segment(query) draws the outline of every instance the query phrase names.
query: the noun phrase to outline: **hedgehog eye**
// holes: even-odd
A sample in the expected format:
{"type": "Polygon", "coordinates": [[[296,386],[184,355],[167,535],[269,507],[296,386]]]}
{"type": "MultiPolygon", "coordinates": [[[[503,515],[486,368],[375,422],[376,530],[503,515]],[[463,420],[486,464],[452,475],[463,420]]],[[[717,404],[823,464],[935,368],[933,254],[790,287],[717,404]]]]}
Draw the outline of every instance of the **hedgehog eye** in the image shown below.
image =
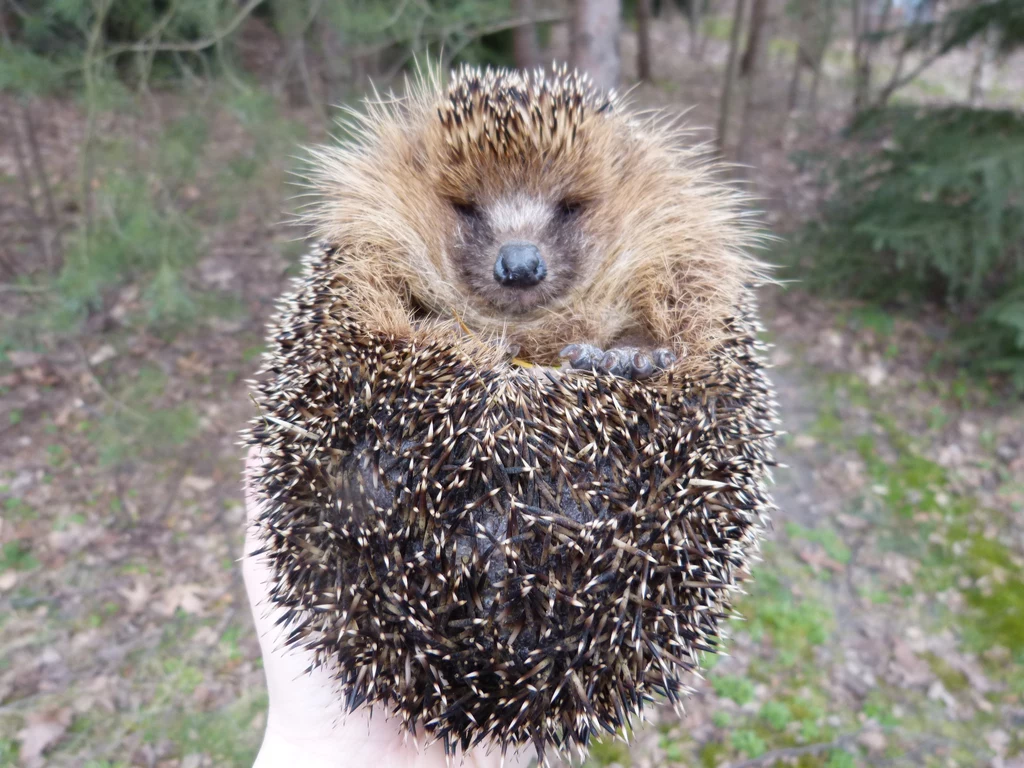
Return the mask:
{"type": "Polygon", "coordinates": [[[557,204],[556,211],[558,218],[563,221],[569,221],[576,218],[582,213],[584,206],[582,202],[577,200],[564,199],[557,204]]]}
{"type": "Polygon", "coordinates": [[[478,206],[470,202],[452,201],[453,208],[460,217],[474,224],[482,218],[482,212],[478,206]]]}

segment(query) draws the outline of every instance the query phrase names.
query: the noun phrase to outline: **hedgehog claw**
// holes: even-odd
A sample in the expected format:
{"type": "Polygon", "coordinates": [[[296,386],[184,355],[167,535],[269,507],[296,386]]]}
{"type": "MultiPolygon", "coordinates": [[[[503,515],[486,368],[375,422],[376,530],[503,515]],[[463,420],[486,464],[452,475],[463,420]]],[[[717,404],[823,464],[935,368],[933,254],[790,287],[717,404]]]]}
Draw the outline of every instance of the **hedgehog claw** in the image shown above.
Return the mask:
{"type": "Polygon", "coordinates": [[[588,370],[596,368],[601,360],[604,353],[598,348],[592,345],[584,343],[578,343],[566,346],[560,353],[560,357],[566,358],[572,368],[579,369],[588,370]]]}
{"type": "Polygon", "coordinates": [[[667,348],[660,348],[653,351],[652,356],[654,367],[660,370],[670,368],[678,359],[676,354],[671,350],[667,348]]]}
{"type": "Polygon", "coordinates": [[[604,350],[588,343],[576,343],[565,346],[560,353],[560,357],[567,359],[570,368],[581,370],[593,370],[632,380],[644,380],[673,365],[677,359],[677,354],[667,348],[658,348],[650,352],[644,351],[636,347],[621,347],[604,350]]]}
{"type": "Polygon", "coordinates": [[[620,348],[618,349],[611,349],[606,352],[601,359],[598,366],[601,371],[617,376],[630,378],[632,373],[631,357],[629,349],[620,348]]]}
{"type": "Polygon", "coordinates": [[[647,355],[638,351],[631,357],[632,371],[632,378],[638,380],[642,380],[650,377],[655,372],[656,367],[647,355]]]}

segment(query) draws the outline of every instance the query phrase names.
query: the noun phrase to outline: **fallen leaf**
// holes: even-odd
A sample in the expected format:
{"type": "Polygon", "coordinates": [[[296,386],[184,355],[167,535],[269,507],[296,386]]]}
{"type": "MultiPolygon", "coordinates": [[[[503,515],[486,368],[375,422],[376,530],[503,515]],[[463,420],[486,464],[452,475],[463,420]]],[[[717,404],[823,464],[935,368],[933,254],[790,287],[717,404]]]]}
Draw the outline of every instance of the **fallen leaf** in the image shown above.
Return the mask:
{"type": "Polygon", "coordinates": [[[205,606],[200,596],[204,590],[199,584],[185,584],[173,586],[165,592],[162,598],[154,606],[157,612],[168,617],[174,614],[176,610],[180,609],[188,614],[200,614],[205,606]]]}
{"type": "Polygon", "coordinates": [[[89,357],[89,364],[92,366],[98,366],[116,356],[117,352],[114,346],[110,344],[104,344],[89,357]]]}
{"type": "Polygon", "coordinates": [[[40,353],[23,350],[9,350],[6,354],[8,360],[14,368],[23,368],[37,365],[42,361],[43,357],[40,353]]]}
{"type": "Polygon", "coordinates": [[[126,601],[126,607],[130,613],[138,613],[149,603],[152,592],[151,587],[141,579],[137,579],[131,588],[123,588],[118,591],[126,601]]]}
{"type": "Polygon", "coordinates": [[[70,707],[53,711],[32,713],[27,716],[25,726],[16,735],[20,745],[20,758],[23,765],[32,768],[43,765],[43,758],[46,750],[60,740],[72,722],[73,715],[70,707]]]}
{"type": "Polygon", "coordinates": [[[996,729],[985,733],[985,740],[991,750],[1000,756],[1004,755],[1011,742],[1011,738],[1006,731],[1000,729],[996,729]]]}
{"type": "Polygon", "coordinates": [[[797,553],[801,560],[817,570],[825,568],[837,573],[843,572],[845,568],[842,564],[827,555],[822,549],[814,547],[804,547],[799,549],[797,553]]]}
{"type": "Polygon", "coordinates": [[[868,730],[861,734],[857,739],[859,743],[873,753],[879,753],[885,750],[887,743],[886,738],[882,730],[868,730]]]}
{"type": "Polygon", "coordinates": [[[187,475],[182,480],[182,485],[186,488],[202,493],[208,491],[214,486],[215,482],[212,478],[192,475],[187,475]]]}
{"type": "Polygon", "coordinates": [[[916,655],[907,643],[897,639],[893,645],[892,666],[898,682],[911,686],[922,685],[932,680],[933,675],[927,663],[916,655]]]}
{"type": "Polygon", "coordinates": [[[814,448],[818,443],[817,439],[811,435],[805,434],[799,434],[795,436],[793,443],[796,448],[804,450],[814,448]]]}
{"type": "Polygon", "coordinates": [[[928,689],[927,695],[930,700],[942,702],[948,709],[953,709],[956,704],[956,700],[952,695],[945,687],[940,680],[935,680],[928,689]]]}

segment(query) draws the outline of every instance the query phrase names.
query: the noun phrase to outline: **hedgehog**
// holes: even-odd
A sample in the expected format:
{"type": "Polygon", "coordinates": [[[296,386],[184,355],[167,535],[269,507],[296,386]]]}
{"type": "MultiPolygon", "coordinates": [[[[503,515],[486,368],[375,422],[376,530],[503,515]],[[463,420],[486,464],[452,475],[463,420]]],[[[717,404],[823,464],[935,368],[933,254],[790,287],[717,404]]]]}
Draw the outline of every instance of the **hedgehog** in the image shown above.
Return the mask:
{"type": "Polygon", "coordinates": [[[531,72],[465,66],[444,81],[434,68],[420,73],[401,95],[374,96],[347,121],[348,140],[313,150],[307,181],[312,200],[301,215],[315,243],[271,324],[263,367],[251,390],[258,409],[243,436],[263,457],[249,479],[261,506],[257,551],[273,568],[269,600],[288,628],[285,645],[309,651],[313,666],[330,668],[345,707],[380,706],[412,731],[420,726],[451,753],[483,744],[505,750],[533,746],[543,758],[585,748],[599,733],[626,733],[633,719],[658,699],[680,705],[707,654],[720,652],[734,597],[746,579],[774,507],[769,493],[776,420],[772,387],[766,375],[754,289],[769,278],[752,253],[760,238],[742,195],[726,183],[706,151],[665,115],[639,113],[564,65],[531,72]]]}

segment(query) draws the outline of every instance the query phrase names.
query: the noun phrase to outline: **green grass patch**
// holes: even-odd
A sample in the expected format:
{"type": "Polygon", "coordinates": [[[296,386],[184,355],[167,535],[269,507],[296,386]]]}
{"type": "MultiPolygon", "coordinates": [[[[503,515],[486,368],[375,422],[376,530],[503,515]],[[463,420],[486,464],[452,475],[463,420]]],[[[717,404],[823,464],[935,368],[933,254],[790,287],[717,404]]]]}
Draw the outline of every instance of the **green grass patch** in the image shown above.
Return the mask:
{"type": "Polygon", "coordinates": [[[0,571],[8,570],[23,571],[30,571],[40,566],[39,561],[32,552],[29,544],[23,541],[15,540],[4,543],[0,549],[0,571]]]}
{"type": "Polygon", "coordinates": [[[717,695],[730,700],[741,706],[751,701],[754,696],[754,685],[752,681],[745,677],[733,675],[722,675],[711,678],[711,684],[717,695]]]}
{"type": "Polygon", "coordinates": [[[761,709],[759,716],[769,727],[776,731],[782,731],[793,719],[793,714],[789,708],[785,703],[778,701],[768,701],[761,709]]]}
{"type": "Polygon", "coordinates": [[[747,619],[747,629],[755,641],[769,639],[777,653],[778,661],[785,667],[795,667],[807,661],[813,648],[825,642],[829,636],[834,620],[833,613],[823,603],[811,598],[797,598],[778,574],[763,567],[750,588],[750,594],[740,602],[737,608],[747,619]]]}
{"type": "Polygon", "coordinates": [[[808,528],[794,522],[788,522],[784,525],[786,531],[791,537],[814,543],[819,544],[829,557],[842,564],[848,563],[851,555],[850,550],[836,531],[823,525],[815,528],[808,528]]]}
{"type": "Polygon", "coordinates": [[[627,744],[611,736],[606,736],[591,742],[589,757],[587,765],[593,766],[608,766],[613,764],[630,765],[629,749],[627,744]]]}
{"type": "Polygon", "coordinates": [[[111,404],[104,418],[98,421],[88,433],[97,451],[101,463],[108,466],[133,458],[150,458],[162,456],[194,439],[199,431],[198,416],[189,404],[162,407],[154,404],[164,399],[167,379],[158,368],[141,368],[135,375],[135,380],[118,393],[118,404],[111,404]]]}
{"type": "Polygon", "coordinates": [[[757,758],[766,752],[768,748],[767,744],[758,734],[751,730],[743,729],[732,732],[730,740],[734,749],[750,758],[757,758]]]}

